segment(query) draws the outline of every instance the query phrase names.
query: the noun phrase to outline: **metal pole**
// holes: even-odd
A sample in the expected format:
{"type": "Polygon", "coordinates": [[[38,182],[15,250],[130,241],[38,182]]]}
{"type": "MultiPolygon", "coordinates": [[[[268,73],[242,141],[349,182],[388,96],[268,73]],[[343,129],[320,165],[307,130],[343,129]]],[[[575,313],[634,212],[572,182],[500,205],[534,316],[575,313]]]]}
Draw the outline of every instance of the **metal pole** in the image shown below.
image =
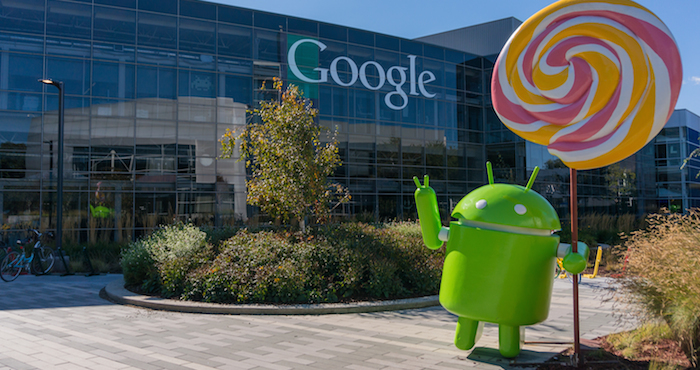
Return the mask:
{"type": "MultiPolygon", "coordinates": [[[[63,187],[64,165],[64,158],[63,154],[64,142],[64,91],[62,82],[56,82],[55,86],[59,89],[58,128],[58,155],[57,178],[57,213],[56,236],[56,246],[58,251],[62,251],[63,211],[63,187]]],[[[66,265],[66,272],[69,272],[66,265]]]]}
{"type": "MultiPolygon", "coordinates": [[[[570,168],[570,208],[571,230],[571,238],[572,252],[577,254],[578,232],[578,224],[577,193],[577,170],[573,168],[570,168]]],[[[579,296],[578,275],[573,275],[573,299],[574,333],[574,343],[575,365],[577,368],[581,368],[583,364],[583,359],[581,354],[580,341],[579,312],[579,296]]]]}
{"type": "Polygon", "coordinates": [[[49,84],[54,86],[59,90],[58,113],[58,146],[57,187],[57,209],[56,232],[56,251],[61,259],[66,270],[62,276],[71,275],[70,269],[65,259],[62,248],[63,220],[63,187],[64,157],[63,153],[64,141],[64,87],[63,82],[47,79],[38,80],[45,84],[49,84]]]}

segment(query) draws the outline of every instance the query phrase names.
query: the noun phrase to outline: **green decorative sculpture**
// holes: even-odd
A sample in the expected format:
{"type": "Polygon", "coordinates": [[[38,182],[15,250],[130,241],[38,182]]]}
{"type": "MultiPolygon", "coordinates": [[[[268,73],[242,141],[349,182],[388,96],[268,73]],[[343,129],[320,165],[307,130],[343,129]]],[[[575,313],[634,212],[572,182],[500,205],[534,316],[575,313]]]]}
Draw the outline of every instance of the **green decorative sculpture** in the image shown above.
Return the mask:
{"type": "Polygon", "coordinates": [[[539,169],[535,169],[526,187],[507,184],[494,184],[491,164],[487,163],[489,184],[472,191],[457,204],[451,216],[458,220],[450,222],[450,228],[441,227],[436,194],[429,186],[429,178],[425,176],[423,185],[414,177],[417,188],[415,196],[424,242],[430,249],[437,249],[446,241],[446,253],[439,296],[440,303],[448,311],[458,316],[455,340],[456,347],[465,350],[471,349],[479,338],[484,322],[498,323],[499,327],[499,351],[505,357],[512,358],[519,354],[524,340],[524,326],[540,323],[548,317],[556,261],[557,257],[564,258],[563,267],[573,275],[585,270],[589,251],[586,245],[579,242],[578,253],[572,253],[570,245],[559,243],[559,236],[552,233],[561,229],[560,221],[554,209],[546,199],[531,189],[539,169]]]}

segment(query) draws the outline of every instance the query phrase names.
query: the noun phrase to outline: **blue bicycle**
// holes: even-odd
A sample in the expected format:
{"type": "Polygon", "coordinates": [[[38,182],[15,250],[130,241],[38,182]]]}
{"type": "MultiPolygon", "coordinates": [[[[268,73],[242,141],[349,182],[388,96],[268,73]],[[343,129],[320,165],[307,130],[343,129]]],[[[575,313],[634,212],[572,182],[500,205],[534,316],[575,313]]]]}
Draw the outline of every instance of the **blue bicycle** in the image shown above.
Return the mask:
{"type": "Polygon", "coordinates": [[[7,282],[14,281],[26,267],[27,272],[32,272],[37,275],[41,275],[48,274],[51,270],[55,262],[55,258],[53,249],[47,246],[41,245],[41,239],[43,234],[36,230],[30,230],[36,235],[32,235],[37,239],[32,252],[28,257],[25,254],[23,243],[32,242],[32,239],[24,240],[18,240],[17,243],[20,247],[20,251],[10,251],[2,260],[0,264],[0,278],[7,282]]]}

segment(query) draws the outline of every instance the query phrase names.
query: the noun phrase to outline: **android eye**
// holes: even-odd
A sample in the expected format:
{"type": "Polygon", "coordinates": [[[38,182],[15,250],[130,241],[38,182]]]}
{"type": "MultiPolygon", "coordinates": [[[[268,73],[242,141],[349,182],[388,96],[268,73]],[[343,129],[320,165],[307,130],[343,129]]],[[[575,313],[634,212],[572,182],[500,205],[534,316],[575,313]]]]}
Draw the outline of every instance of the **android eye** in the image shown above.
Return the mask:
{"type": "Polygon", "coordinates": [[[526,213],[527,212],[527,208],[523,205],[522,204],[519,204],[515,205],[514,209],[517,214],[522,215],[526,213]]]}
{"type": "Polygon", "coordinates": [[[476,202],[476,208],[479,209],[484,209],[487,205],[487,201],[483,199],[476,202]]]}

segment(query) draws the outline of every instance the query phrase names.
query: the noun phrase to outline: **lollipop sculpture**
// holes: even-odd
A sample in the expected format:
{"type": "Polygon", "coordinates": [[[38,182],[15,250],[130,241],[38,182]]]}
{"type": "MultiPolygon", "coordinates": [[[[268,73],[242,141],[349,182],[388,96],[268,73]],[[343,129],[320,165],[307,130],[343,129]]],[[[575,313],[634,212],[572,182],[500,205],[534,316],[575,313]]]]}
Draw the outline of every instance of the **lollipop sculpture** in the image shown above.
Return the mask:
{"type": "MultiPolygon", "coordinates": [[[[598,168],[618,162],[632,155],[653,139],[664,126],[672,113],[679,95],[682,79],[682,68],[679,52],[673,37],[662,21],[647,9],[630,0],[561,0],[540,11],[523,23],[507,42],[495,63],[492,81],[492,104],[501,121],[513,132],[525,139],[546,146],[550,153],[560,158],[570,169],[572,252],[577,252],[577,215],[576,170],[598,168]]],[[[578,280],[573,278],[574,312],[574,349],[577,356],[576,362],[581,365],[578,318],[578,280]]]]}

